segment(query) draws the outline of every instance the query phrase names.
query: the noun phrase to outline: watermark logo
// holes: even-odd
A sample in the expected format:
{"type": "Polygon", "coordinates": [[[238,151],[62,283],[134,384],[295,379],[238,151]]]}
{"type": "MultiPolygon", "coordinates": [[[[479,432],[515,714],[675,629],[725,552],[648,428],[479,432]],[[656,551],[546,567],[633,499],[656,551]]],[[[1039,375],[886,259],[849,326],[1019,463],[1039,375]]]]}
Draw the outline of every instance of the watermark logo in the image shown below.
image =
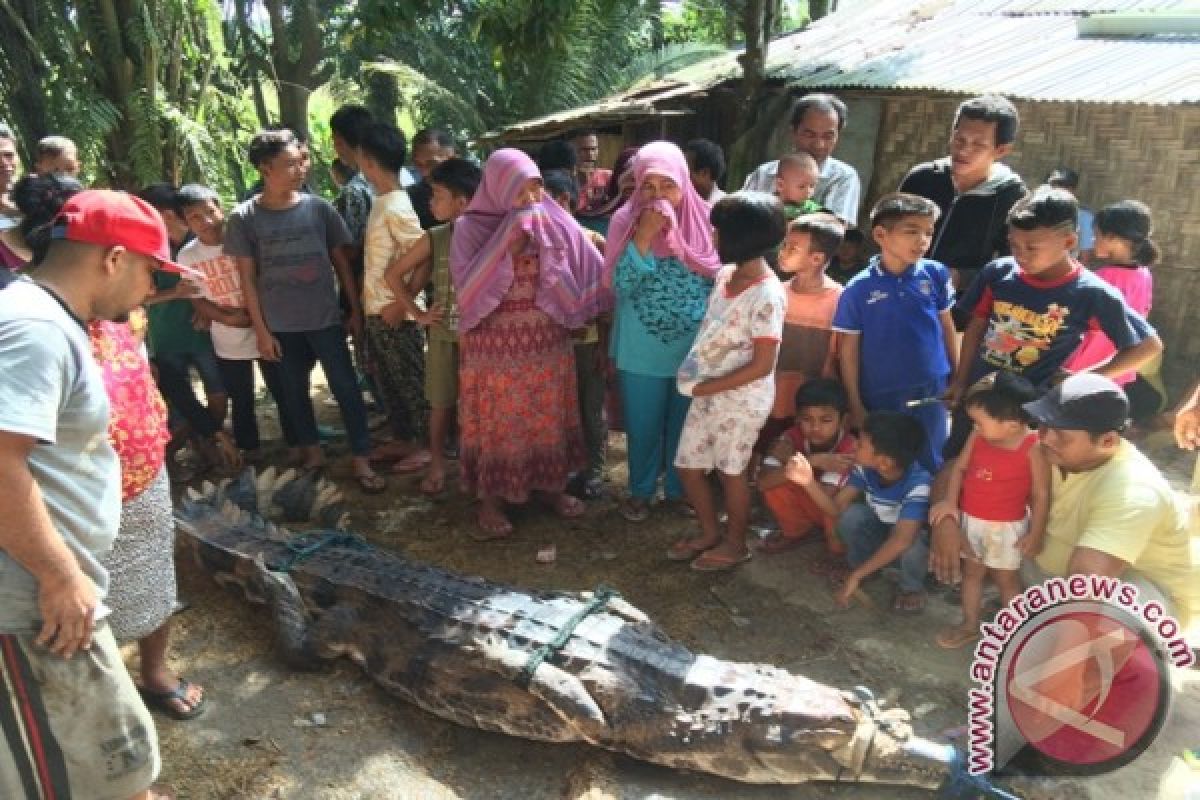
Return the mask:
{"type": "Polygon", "coordinates": [[[1169,665],[1189,667],[1195,658],[1176,621],[1166,614],[1160,601],[1140,599],[1138,587],[1115,578],[1079,575],[1052,579],[1026,590],[983,627],[972,665],[973,686],[969,699],[969,770],[975,774],[987,773],[1020,757],[1025,766],[1073,774],[1099,774],[1120,767],[1137,757],[1155,739],[1166,717],[1170,694],[1169,665]]]}

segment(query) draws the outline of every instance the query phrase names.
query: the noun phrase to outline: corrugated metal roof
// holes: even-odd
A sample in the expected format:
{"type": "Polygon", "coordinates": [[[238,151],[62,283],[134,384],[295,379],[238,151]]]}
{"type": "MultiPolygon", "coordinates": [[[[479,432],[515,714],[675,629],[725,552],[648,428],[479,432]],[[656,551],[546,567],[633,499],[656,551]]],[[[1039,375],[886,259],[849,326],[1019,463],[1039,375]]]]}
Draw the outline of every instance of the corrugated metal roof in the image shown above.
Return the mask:
{"type": "Polygon", "coordinates": [[[974,3],[963,3],[926,17],[895,13],[882,19],[866,14],[848,24],[820,25],[772,44],[768,62],[768,73],[789,83],[808,88],[859,88],[935,90],[964,94],[994,92],[1021,99],[1076,102],[1166,104],[1200,101],[1200,41],[1169,37],[1115,38],[1079,37],[1073,15],[1043,14],[1020,16],[977,13],[974,3]],[[869,35],[853,28],[868,25],[869,35]]]}
{"type": "Polygon", "coordinates": [[[1079,14],[1175,11],[1194,9],[1198,6],[1194,0],[1090,0],[981,0],[971,3],[971,11],[976,13],[997,14],[1079,14]]]}
{"type": "MultiPolygon", "coordinates": [[[[802,31],[772,41],[766,67],[768,78],[798,89],[851,88],[936,91],[962,94],[1001,93],[1014,99],[1098,103],[1175,104],[1200,102],[1200,39],[1185,36],[1115,37],[1080,37],[1076,27],[1077,18],[1098,13],[1182,12],[1198,8],[1195,0],[875,0],[830,15],[802,31]]],[[[741,78],[736,53],[732,52],[689,67],[589,106],[509,126],[503,133],[532,136],[587,121],[598,123],[658,116],[660,105],[741,78]]]]}

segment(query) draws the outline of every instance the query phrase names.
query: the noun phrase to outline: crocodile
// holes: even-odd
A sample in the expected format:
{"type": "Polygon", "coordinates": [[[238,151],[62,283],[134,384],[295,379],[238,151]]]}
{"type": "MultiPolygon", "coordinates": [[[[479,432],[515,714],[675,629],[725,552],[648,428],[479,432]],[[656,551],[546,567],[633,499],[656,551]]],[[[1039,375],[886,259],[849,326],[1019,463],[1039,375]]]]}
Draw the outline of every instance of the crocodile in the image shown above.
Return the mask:
{"type": "MultiPolygon", "coordinates": [[[[183,548],[220,583],[236,585],[251,601],[266,604],[275,618],[278,655],[293,668],[312,669],[326,659],[348,656],[385,690],[436,715],[463,725],[544,742],[585,742],[649,762],[758,784],[797,784],[811,781],[862,782],[941,788],[945,797],[1012,796],[968,773],[956,748],[916,736],[903,709],[880,709],[868,690],[843,691],[769,665],[733,662],[691,652],[615,592],[532,591],[458,574],[377,548],[342,528],[326,528],[295,534],[258,513],[263,487],[278,495],[295,476],[271,476],[269,481],[244,475],[238,480],[187,491],[175,509],[183,548]]],[[[318,485],[299,493],[314,516],[344,520],[338,496],[318,485]]]]}

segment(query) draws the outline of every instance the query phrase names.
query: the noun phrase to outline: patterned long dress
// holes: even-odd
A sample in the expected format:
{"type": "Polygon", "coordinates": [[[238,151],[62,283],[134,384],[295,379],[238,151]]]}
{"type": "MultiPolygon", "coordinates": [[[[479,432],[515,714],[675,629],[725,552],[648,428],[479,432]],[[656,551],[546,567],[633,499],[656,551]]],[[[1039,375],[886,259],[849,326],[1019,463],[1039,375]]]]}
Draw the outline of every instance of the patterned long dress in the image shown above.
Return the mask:
{"type": "Polygon", "coordinates": [[[570,472],[584,468],[585,454],[578,405],[572,346],[569,332],[534,304],[540,264],[536,255],[525,254],[515,259],[513,283],[497,308],[475,328],[461,336],[459,414],[461,430],[460,466],[464,491],[479,497],[500,497],[511,503],[525,502],[533,491],[562,492],[570,472]]]}

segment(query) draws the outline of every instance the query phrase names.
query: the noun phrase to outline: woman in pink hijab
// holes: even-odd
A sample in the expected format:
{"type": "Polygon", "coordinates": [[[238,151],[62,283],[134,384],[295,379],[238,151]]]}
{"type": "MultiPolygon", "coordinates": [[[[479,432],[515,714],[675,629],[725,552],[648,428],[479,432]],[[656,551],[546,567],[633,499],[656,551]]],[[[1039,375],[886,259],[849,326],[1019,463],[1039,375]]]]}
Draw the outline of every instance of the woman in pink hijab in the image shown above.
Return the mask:
{"type": "Polygon", "coordinates": [[[689,511],[673,462],[690,400],[678,392],[674,377],[696,336],[720,262],[712,241],[709,208],[692,186],[685,156],[675,144],[658,141],[642,146],[634,161],[635,188],[631,199],[612,217],[606,250],[606,273],[615,295],[615,311],[609,351],[617,366],[628,448],[629,497],[620,508],[626,520],[637,522],[647,518],[660,475],[664,473],[666,500],[683,512],[689,511]]]}
{"type": "Polygon", "coordinates": [[[464,489],[480,498],[477,541],[509,537],[513,528],[505,513],[505,503],[525,503],[532,492],[541,492],[558,515],[570,518],[584,513],[582,501],[564,493],[569,474],[582,468],[585,462],[570,331],[584,326],[610,305],[610,294],[603,284],[602,256],[568,212],[543,194],[540,174],[534,162],[520,150],[502,148],[486,161],[481,184],[465,214],[455,222],[448,263],[459,306],[460,360],[459,418],[461,435],[460,460],[464,489]]]}

